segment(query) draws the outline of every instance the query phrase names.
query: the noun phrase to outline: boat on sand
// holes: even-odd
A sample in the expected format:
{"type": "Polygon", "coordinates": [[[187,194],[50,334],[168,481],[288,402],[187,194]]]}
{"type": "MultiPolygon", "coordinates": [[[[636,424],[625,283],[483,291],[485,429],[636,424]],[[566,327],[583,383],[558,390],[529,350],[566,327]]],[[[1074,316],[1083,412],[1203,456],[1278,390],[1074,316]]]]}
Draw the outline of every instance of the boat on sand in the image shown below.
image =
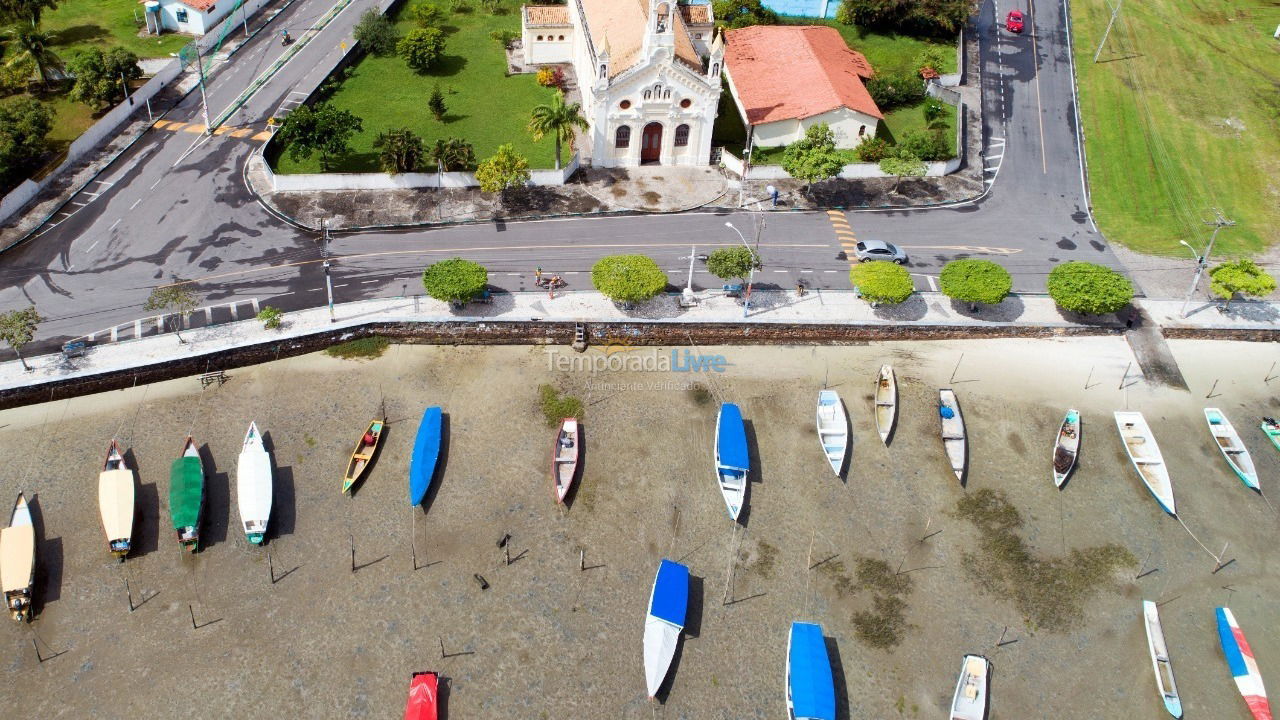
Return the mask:
{"type": "Polygon", "coordinates": [[[182,454],[172,462],[169,501],[171,519],[180,545],[190,552],[196,552],[198,548],[204,486],[204,474],[200,457],[192,437],[188,436],[184,442],[182,454]]]}
{"type": "Polygon", "coordinates": [[[419,425],[411,458],[409,477],[409,499],[412,506],[421,505],[425,499],[436,471],[441,449],[443,425],[443,415],[441,407],[433,406],[425,410],[419,425]]]}
{"type": "Polygon", "coordinates": [[[976,655],[965,655],[962,662],[962,669],[957,682],[951,709],[950,720],[985,720],[988,708],[989,671],[990,667],[988,660],[984,657],[976,655]]]}
{"type": "Polygon", "coordinates": [[[380,445],[384,430],[385,418],[372,420],[358,441],[350,457],[343,479],[342,492],[347,493],[360,480],[371,463],[380,445]]]}
{"type": "Polygon", "coordinates": [[[581,442],[578,421],[574,418],[564,418],[557,433],[551,460],[551,474],[558,503],[564,503],[574,481],[581,453],[581,442]]]}
{"type": "Polygon", "coordinates": [[[939,391],[939,415],[941,422],[941,436],[949,463],[958,480],[963,486],[967,457],[967,438],[965,425],[954,390],[944,388],[939,391]]]}
{"type": "Polygon", "coordinates": [[[737,405],[730,403],[723,403],[717,416],[715,454],[715,470],[718,483],[731,518],[736,522],[744,505],[750,465],[744,423],[740,410],[737,405]]]}
{"type": "Polygon", "coordinates": [[[1181,718],[1183,712],[1156,604],[1151,601],[1143,601],[1144,619],[1149,652],[1155,675],[1157,688],[1168,712],[1175,718],[1181,718]]]}
{"type": "Polygon", "coordinates": [[[891,365],[884,365],[880,368],[874,397],[875,407],[874,412],[877,429],[883,443],[887,446],[889,441],[889,437],[895,425],[897,412],[897,395],[896,378],[891,365]]]}
{"type": "Polygon", "coordinates": [[[816,424],[818,437],[828,461],[835,475],[839,477],[847,455],[849,443],[849,426],[847,413],[839,396],[835,391],[823,390],[819,392],[816,411],[816,424]]]}
{"type": "Polygon", "coordinates": [[[1244,484],[1254,490],[1260,490],[1257,473],[1249,451],[1244,445],[1238,433],[1222,411],[1217,408],[1204,408],[1204,414],[1212,436],[1227,463],[1244,484]]]}
{"type": "Polygon", "coordinates": [[[270,458],[256,424],[251,422],[245,437],[237,465],[237,502],[243,529],[249,542],[256,545],[263,544],[272,508],[273,484],[270,458]]]}
{"type": "Polygon", "coordinates": [[[99,480],[98,491],[101,522],[109,545],[110,552],[123,561],[130,551],[135,509],[135,481],[133,472],[128,468],[122,455],[117,441],[112,439],[99,480]]]}
{"type": "Polygon", "coordinates": [[[643,638],[643,656],[648,698],[654,698],[662,685],[674,656],[686,617],[689,592],[689,569],[682,564],[666,559],[662,559],[655,577],[645,622],[643,638]]]}
{"type": "Polygon", "coordinates": [[[3,592],[7,608],[15,621],[22,622],[30,619],[35,567],[35,532],[31,513],[25,495],[19,492],[8,526],[0,531],[0,588],[3,592]]]}
{"type": "Polygon", "coordinates": [[[1176,516],[1176,511],[1171,481],[1160,450],[1143,415],[1138,412],[1116,411],[1114,416],[1127,453],[1141,479],[1163,509],[1171,515],[1176,516]]]}
{"type": "Polygon", "coordinates": [[[404,716],[405,720],[438,720],[438,673],[431,671],[414,672],[411,677],[411,683],[404,716]]]}
{"type": "Polygon", "coordinates": [[[789,632],[785,683],[787,708],[791,720],[836,720],[834,684],[831,666],[821,625],[793,621],[789,632]]]}
{"type": "Polygon", "coordinates": [[[1076,463],[1081,439],[1081,418],[1079,412],[1073,408],[1067,412],[1056,438],[1053,456],[1053,472],[1055,487],[1062,488],[1076,463]]]}
{"type": "Polygon", "coordinates": [[[1262,678],[1252,650],[1229,608],[1219,606],[1215,611],[1220,644],[1226,661],[1239,691],[1255,720],[1272,720],[1272,715],[1262,678]]]}

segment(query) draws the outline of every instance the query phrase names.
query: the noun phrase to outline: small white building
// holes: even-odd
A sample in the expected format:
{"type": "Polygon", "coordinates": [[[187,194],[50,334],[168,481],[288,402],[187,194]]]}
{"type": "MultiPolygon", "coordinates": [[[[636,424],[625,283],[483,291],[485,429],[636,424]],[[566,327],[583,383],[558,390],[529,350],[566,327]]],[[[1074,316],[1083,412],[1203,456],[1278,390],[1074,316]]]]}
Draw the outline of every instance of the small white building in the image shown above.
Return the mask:
{"type": "Polygon", "coordinates": [[[235,0],[143,0],[148,31],[157,34],[166,31],[172,31],[200,36],[208,32],[236,5],[235,0]]]}
{"type": "Polygon", "coordinates": [[[725,70],[730,90],[748,131],[748,146],[771,147],[787,145],[803,137],[809,127],[823,122],[832,128],[838,148],[850,148],[875,135],[882,114],[862,82],[874,73],[864,56],[848,47],[837,30],[824,26],[754,26],[726,32],[725,70]]]}
{"type": "Polygon", "coordinates": [[[631,166],[645,164],[692,166],[709,164],[711,138],[721,87],[724,41],[714,35],[714,19],[709,5],[678,6],[674,0],[570,0],[565,6],[525,6],[522,10],[522,40],[525,64],[573,64],[582,96],[583,114],[590,124],[589,141],[579,151],[583,162],[602,167],[631,166]]]}

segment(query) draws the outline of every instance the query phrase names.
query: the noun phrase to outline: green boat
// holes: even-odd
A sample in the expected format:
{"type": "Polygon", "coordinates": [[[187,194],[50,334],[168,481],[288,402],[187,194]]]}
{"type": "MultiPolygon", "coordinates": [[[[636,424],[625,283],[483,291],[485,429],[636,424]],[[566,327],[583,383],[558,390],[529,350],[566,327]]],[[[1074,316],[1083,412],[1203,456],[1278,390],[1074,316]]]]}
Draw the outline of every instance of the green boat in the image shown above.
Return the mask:
{"type": "Polygon", "coordinates": [[[204,474],[200,457],[192,438],[188,436],[185,443],[182,456],[174,461],[171,469],[170,506],[171,516],[178,540],[184,549],[193,553],[198,549],[200,520],[201,516],[204,484],[204,474]]]}
{"type": "Polygon", "coordinates": [[[1263,431],[1270,439],[1277,450],[1280,450],[1280,422],[1273,418],[1269,417],[1263,417],[1262,422],[1260,426],[1263,431]]]}

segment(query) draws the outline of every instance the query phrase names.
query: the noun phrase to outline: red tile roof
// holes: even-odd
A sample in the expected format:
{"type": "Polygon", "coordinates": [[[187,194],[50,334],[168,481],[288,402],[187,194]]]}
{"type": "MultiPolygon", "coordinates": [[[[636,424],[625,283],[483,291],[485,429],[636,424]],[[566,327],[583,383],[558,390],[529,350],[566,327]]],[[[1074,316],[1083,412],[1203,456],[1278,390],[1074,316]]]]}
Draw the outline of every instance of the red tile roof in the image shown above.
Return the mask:
{"type": "Polygon", "coordinates": [[[568,13],[568,8],[562,5],[556,6],[539,6],[529,5],[522,8],[525,15],[526,24],[532,26],[567,26],[571,24],[568,13]]]}
{"type": "Polygon", "coordinates": [[[690,5],[686,4],[682,4],[678,6],[683,19],[686,24],[712,24],[710,5],[706,4],[690,5]]]}
{"type": "MultiPolygon", "coordinates": [[[[214,7],[217,1],[218,0],[181,0],[182,4],[201,12],[206,12],[214,7]]],[[[229,1],[234,2],[234,0],[229,1]]]]}
{"type": "Polygon", "coordinates": [[[727,30],[725,63],[749,124],[756,125],[780,120],[812,117],[843,106],[876,118],[884,117],[862,82],[874,72],[862,54],[849,49],[836,29],[823,26],[761,26],[727,30]]]}

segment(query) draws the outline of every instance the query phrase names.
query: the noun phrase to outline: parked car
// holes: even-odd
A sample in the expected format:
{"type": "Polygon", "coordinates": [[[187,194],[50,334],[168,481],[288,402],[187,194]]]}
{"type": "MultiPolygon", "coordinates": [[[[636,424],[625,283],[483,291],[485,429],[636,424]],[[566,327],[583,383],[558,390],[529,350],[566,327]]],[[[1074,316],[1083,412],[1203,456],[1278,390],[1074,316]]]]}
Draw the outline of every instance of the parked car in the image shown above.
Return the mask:
{"type": "Polygon", "coordinates": [[[889,261],[899,264],[905,264],[909,259],[907,253],[900,248],[890,243],[878,240],[867,240],[856,243],[856,257],[861,263],[876,260],[889,261]]]}
{"type": "Polygon", "coordinates": [[[1013,9],[1008,13],[1006,21],[1006,28],[1013,33],[1022,33],[1024,28],[1024,20],[1023,15],[1020,10],[1013,9]]]}

